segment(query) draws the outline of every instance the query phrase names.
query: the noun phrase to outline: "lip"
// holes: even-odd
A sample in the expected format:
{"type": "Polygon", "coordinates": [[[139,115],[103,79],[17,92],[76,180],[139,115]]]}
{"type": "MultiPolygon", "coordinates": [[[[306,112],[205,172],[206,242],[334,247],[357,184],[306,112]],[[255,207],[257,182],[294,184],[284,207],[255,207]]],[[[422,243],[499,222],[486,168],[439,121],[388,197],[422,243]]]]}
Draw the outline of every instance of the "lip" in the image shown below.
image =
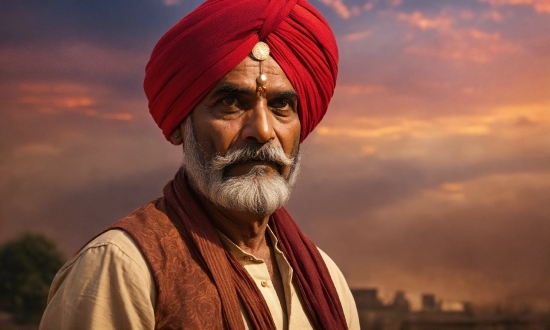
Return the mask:
{"type": "Polygon", "coordinates": [[[249,173],[251,169],[257,166],[269,168],[279,173],[281,172],[281,165],[273,162],[270,162],[255,160],[249,161],[233,164],[229,166],[224,170],[225,174],[236,175],[244,175],[249,173]]]}

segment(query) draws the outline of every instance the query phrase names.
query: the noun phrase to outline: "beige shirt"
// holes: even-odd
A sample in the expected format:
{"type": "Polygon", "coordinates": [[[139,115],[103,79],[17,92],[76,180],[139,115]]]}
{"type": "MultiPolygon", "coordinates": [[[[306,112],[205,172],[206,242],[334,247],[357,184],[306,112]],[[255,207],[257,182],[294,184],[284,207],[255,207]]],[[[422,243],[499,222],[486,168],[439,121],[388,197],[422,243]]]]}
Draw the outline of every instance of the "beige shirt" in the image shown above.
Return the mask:
{"type": "MultiPolygon", "coordinates": [[[[49,293],[48,304],[41,321],[40,329],[155,329],[154,310],[156,298],[156,291],[153,277],[141,252],[131,237],[122,230],[110,230],[92,241],[62,267],[54,279],[49,293]]],[[[269,308],[277,329],[313,329],[306,315],[292,280],[293,271],[279,247],[277,239],[268,227],[268,232],[275,245],[275,256],[282,277],[286,302],[286,311],[282,308],[270,278],[265,262],[243,251],[226,237],[220,233],[222,240],[237,257],[256,283],[269,308]]],[[[336,265],[324,252],[320,252],[326,264],[339,296],[349,329],[359,329],[358,315],[352,295],[342,274],[336,265]]],[[[248,320],[243,312],[246,329],[251,328],[248,320]]]]}

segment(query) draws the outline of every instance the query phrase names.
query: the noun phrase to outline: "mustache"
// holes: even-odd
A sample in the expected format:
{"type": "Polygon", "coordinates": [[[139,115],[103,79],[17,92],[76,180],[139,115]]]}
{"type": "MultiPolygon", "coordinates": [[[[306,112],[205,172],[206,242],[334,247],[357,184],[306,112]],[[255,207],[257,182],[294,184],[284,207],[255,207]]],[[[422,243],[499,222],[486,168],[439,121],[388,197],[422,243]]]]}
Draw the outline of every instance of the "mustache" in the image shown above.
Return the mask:
{"type": "Polygon", "coordinates": [[[281,146],[265,145],[259,147],[254,145],[246,145],[246,146],[228,150],[224,156],[217,155],[212,160],[210,164],[211,170],[218,171],[224,170],[228,167],[242,163],[257,161],[276,164],[280,166],[288,166],[293,165],[294,157],[287,157],[281,146]]]}

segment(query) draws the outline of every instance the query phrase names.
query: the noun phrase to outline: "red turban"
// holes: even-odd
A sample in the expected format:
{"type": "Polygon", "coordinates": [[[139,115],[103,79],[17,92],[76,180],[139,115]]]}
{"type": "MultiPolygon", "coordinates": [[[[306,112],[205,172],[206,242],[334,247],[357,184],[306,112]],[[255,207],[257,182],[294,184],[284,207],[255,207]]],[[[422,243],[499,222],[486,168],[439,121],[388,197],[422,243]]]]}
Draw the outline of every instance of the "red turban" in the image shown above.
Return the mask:
{"type": "Polygon", "coordinates": [[[298,107],[301,125],[301,142],[315,128],[325,114],[334,90],[337,74],[338,51],[334,36],[328,24],[317,10],[304,0],[208,0],[173,26],[159,41],[155,47],[146,68],[144,89],[149,102],[150,113],[169,141],[171,133],[218,82],[226,74],[248,56],[256,43],[261,40],[270,45],[271,55],[283,70],[299,96],[298,107]]]}

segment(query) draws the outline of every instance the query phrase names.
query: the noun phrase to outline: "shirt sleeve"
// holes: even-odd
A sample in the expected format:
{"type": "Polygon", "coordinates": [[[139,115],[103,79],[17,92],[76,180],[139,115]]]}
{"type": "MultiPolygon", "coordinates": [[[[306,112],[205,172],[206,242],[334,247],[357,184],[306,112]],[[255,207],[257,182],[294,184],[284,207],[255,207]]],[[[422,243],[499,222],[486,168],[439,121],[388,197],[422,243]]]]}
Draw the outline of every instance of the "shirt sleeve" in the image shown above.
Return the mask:
{"type": "Polygon", "coordinates": [[[48,304],[41,321],[40,329],[155,329],[154,308],[156,297],[156,291],[151,273],[141,253],[131,238],[124,232],[120,230],[111,230],[101,235],[92,241],[64,266],[57,274],[53,281],[48,298],[48,304]]]}
{"type": "Polygon", "coordinates": [[[345,279],[343,275],[340,270],[331,258],[325,253],[320,249],[318,249],[328,269],[336,289],[342,305],[343,310],[348,326],[348,330],[360,330],[359,318],[355,302],[353,296],[345,279]]]}

